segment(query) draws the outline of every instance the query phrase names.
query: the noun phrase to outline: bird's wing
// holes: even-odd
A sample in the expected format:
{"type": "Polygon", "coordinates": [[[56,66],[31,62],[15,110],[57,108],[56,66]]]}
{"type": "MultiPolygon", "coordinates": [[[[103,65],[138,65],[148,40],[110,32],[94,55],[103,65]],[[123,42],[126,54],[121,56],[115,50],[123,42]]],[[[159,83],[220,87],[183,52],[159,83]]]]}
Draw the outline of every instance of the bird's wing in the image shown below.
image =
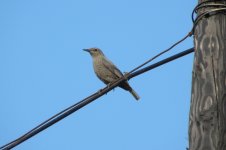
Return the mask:
{"type": "Polygon", "coordinates": [[[107,69],[113,74],[117,76],[119,78],[123,76],[123,75],[119,69],[109,60],[105,58],[104,59],[103,64],[106,68],[107,69]]]}

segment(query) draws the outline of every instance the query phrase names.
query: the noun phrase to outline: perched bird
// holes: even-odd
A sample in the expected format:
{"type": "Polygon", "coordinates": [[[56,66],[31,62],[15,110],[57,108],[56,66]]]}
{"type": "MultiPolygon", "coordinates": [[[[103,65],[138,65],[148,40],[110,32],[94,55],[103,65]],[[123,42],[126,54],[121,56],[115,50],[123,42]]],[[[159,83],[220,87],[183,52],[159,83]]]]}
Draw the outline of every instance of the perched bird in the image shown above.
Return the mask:
{"type": "MultiPolygon", "coordinates": [[[[106,58],[102,51],[98,48],[90,48],[88,49],[82,49],[85,51],[90,53],[91,57],[92,57],[94,70],[98,78],[106,84],[112,83],[114,81],[119,78],[123,76],[123,75],[119,69],[109,60],[106,58]]],[[[129,91],[134,97],[137,100],[139,100],[140,97],[138,95],[131,87],[127,81],[123,82],[118,86],[125,90],[129,91]]]]}

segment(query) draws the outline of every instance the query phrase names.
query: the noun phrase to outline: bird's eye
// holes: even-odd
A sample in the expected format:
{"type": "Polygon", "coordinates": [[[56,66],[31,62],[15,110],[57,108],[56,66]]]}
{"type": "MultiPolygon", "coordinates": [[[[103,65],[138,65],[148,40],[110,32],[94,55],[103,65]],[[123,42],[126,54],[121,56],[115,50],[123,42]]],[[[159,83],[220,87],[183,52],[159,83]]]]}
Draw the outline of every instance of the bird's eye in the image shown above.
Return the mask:
{"type": "Polygon", "coordinates": [[[97,51],[97,49],[94,49],[94,51],[97,51]]]}

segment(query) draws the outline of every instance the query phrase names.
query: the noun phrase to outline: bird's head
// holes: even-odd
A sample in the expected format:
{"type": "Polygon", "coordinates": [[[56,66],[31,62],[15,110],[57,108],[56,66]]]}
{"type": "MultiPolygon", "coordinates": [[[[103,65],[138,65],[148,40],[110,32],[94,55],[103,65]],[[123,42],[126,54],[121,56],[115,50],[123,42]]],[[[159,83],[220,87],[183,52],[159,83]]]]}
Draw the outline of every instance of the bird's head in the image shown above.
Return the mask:
{"type": "Polygon", "coordinates": [[[104,56],[103,52],[98,48],[90,48],[88,49],[83,49],[84,51],[89,52],[92,57],[100,56],[104,56]]]}

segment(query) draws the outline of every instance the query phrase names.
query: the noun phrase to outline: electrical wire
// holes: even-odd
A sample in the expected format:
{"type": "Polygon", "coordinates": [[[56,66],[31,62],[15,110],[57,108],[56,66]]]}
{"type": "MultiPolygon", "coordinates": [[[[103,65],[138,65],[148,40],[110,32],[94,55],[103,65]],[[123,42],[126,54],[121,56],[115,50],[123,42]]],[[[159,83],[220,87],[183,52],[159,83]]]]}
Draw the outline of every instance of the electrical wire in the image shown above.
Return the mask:
{"type": "MultiPolygon", "coordinates": [[[[76,111],[90,103],[119,85],[122,82],[126,80],[126,79],[127,78],[123,77],[114,82],[109,86],[107,86],[99,91],[95,93],[81,101],[69,107],[45,121],[22,136],[12,142],[9,143],[1,147],[0,148],[0,149],[4,150],[8,150],[16,146],[30,138],[42,131],[46,129],[52,125],[68,116],[76,111]]],[[[144,73],[160,66],[174,60],[184,56],[190,53],[194,52],[194,48],[189,48],[191,49],[185,50],[185,51],[172,56],[154,64],[146,67],[130,74],[128,75],[128,79],[130,79],[134,77],[144,73]]]]}
{"type": "Polygon", "coordinates": [[[194,48],[189,48],[191,49],[188,49],[184,51],[179,53],[167,58],[156,63],[146,67],[135,72],[131,74],[128,78],[129,79],[130,79],[143,73],[147,71],[151,70],[164,64],[179,58],[189,54],[193,52],[194,52],[194,48]]]}
{"type": "Polygon", "coordinates": [[[191,32],[194,34],[194,31],[197,25],[203,18],[208,17],[215,15],[219,13],[225,13],[226,11],[226,6],[225,1],[221,0],[208,0],[210,1],[205,1],[200,3],[193,9],[191,17],[193,22],[193,27],[191,32]],[[197,13],[198,13],[199,10],[203,8],[213,8],[209,10],[204,10],[204,12],[200,12],[200,14],[195,18],[194,14],[197,13]],[[222,3],[223,2],[225,3],[222,3]]]}
{"type": "Polygon", "coordinates": [[[100,90],[101,92],[94,93],[94,94],[75,104],[58,113],[45,121],[34,128],[22,136],[11,142],[7,144],[0,147],[0,149],[6,150],[12,148],[26,140],[32,137],[40,132],[44,130],[58,121],[66,117],[77,110],[91,102],[97,98],[105,94],[105,90],[107,92],[114,88],[119,84],[124,81],[131,78],[131,74],[138,70],[139,69],[152,61],[163,54],[167,52],[186,39],[187,37],[191,35],[190,33],[188,34],[180,40],[167,49],[161,52],[150,59],[144,63],[135,68],[121,78],[116,81],[109,86],[105,87],[104,89],[100,90]],[[94,97],[95,99],[92,98],[94,97]]]}
{"type": "Polygon", "coordinates": [[[10,143],[7,144],[0,147],[0,149],[5,148],[3,147],[8,147],[10,145],[14,143],[14,144],[17,143],[18,140],[21,139],[25,138],[31,134],[31,133],[35,132],[35,131],[40,129],[41,128],[45,125],[47,124],[62,114],[63,114],[76,106],[82,103],[87,99],[93,96],[94,95],[91,95],[85,99],[84,100],[77,103],[71,106],[56,114],[50,118],[40,124],[34,128],[32,129],[28,132],[22,136],[15,140],[10,142],[10,143]]]}
{"type": "Polygon", "coordinates": [[[142,64],[130,71],[129,74],[130,74],[144,66],[160,56],[169,51],[180,43],[182,42],[190,36],[191,36],[191,35],[190,31],[188,34],[178,41],[171,46],[165,50],[159,53],[142,64]]]}

